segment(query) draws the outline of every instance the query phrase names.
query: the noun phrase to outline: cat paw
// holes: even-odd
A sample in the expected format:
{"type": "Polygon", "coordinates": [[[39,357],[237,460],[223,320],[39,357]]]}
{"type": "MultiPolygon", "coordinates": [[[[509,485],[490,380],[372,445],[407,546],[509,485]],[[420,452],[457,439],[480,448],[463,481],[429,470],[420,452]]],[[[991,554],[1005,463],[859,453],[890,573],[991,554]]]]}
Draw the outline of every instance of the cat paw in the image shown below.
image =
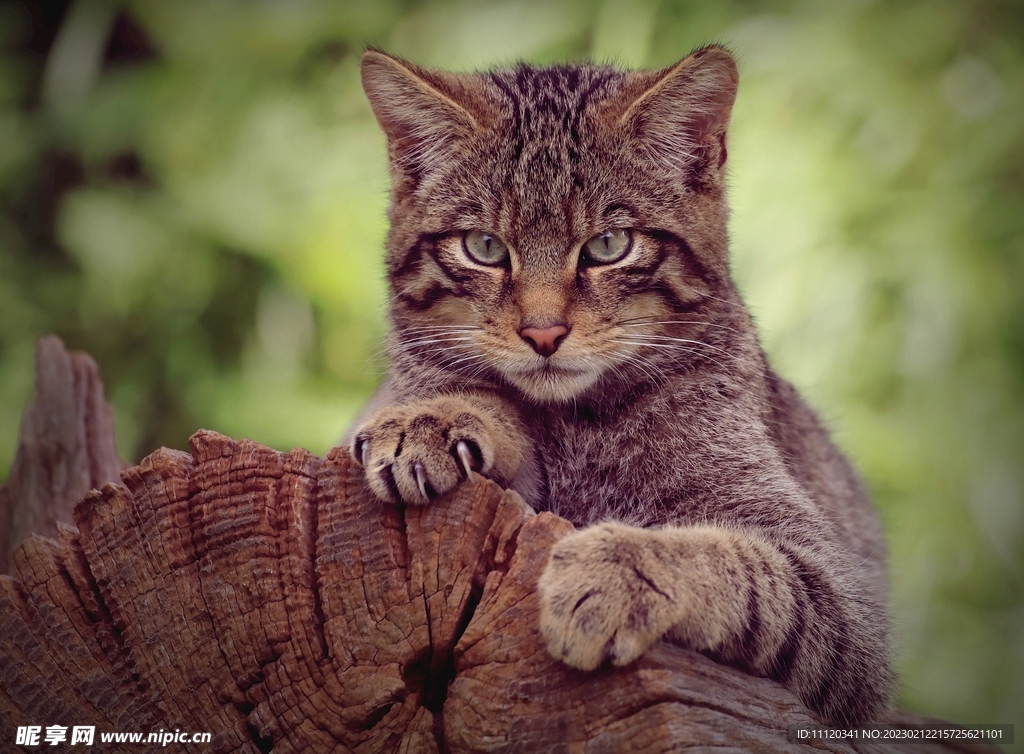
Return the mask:
{"type": "Polygon", "coordinates": [[[680,609],[670,574],[658,561],[657,552],[651,552],[655,532],[606,522],[566,536],[553,547],[550,560],[538,584],[540,599],[540,629],[550,654],[555,658],[577,669],[592,670],[608,659],[618,667],[632,662],[672,627],[680,609]]]}
{"type": "Polygon", "coordinates": [[[471,407],[457,404],[457,399],[438,399],[384,408],[356,432],[351,449],[352,458],[363,466],[369,486],[380,499],[394,503],[425,504],[453,489],[466,478],[471,470],[486,474],[494,459],[494,443],[485,418],[474,412],[471,407]]]}

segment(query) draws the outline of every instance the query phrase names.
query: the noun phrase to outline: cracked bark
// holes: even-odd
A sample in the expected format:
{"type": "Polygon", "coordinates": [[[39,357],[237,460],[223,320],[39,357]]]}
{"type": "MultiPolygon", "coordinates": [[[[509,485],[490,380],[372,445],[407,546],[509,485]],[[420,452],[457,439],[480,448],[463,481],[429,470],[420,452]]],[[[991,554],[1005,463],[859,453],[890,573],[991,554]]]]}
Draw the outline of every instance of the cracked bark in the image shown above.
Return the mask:
{"type": "MultiPolygon", "coordinates": [[[[74,526],[59,525],[56,540],[33,535],[13,552],[13,575],[0,579],[0,749],[10,745],[17,725],[97,725],[97,731],[209,730],[215,752],[414,752],[673,751],[714,746],[736,751],[805,751],[787,740],[787,726],[814,723],[799,701],[777,683],[749,676],[678,647],[660,643],[630,667],[579,673],[549,658],[539,637],[535,588],[551,547],[572,525],[550,514],[533,515],[516,496],[479,477],[432,506],[401,509],[374,501],[344,451],[333,450],[324,460],[298,449],[287,454],[202,430],[191,439],[191,454],[161,448],[113,482],[86,494],[74,509],[74,526]]],[[[839,742],[820,745],[821,750],[839,752],[992,750],[987,747],[849,745],[839,742]]],[[[896,712],[893,724],[922,727],[931,721],[896,712]]],[[[129,744],[123,751],[147,751],[145,745],[129,744]]]]}

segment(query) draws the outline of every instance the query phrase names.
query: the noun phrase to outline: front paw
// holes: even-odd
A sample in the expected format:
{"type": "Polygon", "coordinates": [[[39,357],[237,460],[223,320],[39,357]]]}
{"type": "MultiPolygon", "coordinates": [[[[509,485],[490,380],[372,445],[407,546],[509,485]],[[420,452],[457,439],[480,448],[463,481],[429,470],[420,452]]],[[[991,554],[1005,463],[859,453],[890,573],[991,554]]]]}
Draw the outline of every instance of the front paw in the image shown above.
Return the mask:
{"type": "Polygon", "coordinates": [[[453,489],[468,476],[470,470],[486,473],[494,461],[494,443],[485,419],[466,407],[451,405],[455,399],[419,402],[382,409],[365,425],[356,432],[351,451],[353,458],[364,466],[368,483],[373,492],[383,500],[396,503],[425,504],[453,489]]]}
{"type": "Polygon", "coordinates": [[[591,671],[608,658],[617,666],[629,664],[671,628],[679,611],[677,588],[663,564],[659,563],[655,532],[613,523],[605,523],[568,535],[554,546],[549,562],[538,584],[540,599],[540,629],[551,655],[571,666],[591,671]]]}

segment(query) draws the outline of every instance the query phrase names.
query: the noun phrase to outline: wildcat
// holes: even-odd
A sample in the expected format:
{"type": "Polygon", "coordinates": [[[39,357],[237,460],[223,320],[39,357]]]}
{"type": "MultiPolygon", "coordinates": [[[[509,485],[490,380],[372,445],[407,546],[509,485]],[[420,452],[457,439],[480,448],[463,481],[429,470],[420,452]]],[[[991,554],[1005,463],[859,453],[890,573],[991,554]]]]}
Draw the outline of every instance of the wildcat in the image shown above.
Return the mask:
{"type": "Polygon", "coordinates": [[[376,496],[395,503],[426,504],[477,471],[582,528],[557,543],[539,585],[542,634],[551,655],[578,669],[628,664],[662,637],[787,685],[825,721],[852,724],[876,718],[885,708],[890,690],[883,540],[876,517],[857,477],[793,387],[771,371],[729,272],[725,186],[726,134],[739,79],[734,59],[725,49],[709,45],[663,71],[624,71],[593,65],[539,68],[526,65],[480,74],[457,74],[422,68],[372,49],[361,60],[362,84],[387,139],[392,186],[386,259],[390,289],[389,378],[364,413],[350,446],[376,496]]]}

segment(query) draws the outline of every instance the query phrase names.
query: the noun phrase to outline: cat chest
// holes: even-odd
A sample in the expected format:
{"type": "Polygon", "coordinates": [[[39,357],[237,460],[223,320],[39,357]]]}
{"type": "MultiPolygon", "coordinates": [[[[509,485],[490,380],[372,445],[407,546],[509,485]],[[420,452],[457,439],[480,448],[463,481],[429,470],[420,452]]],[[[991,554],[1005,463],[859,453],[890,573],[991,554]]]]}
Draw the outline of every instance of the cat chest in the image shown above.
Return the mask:
{"type": "Polygon", "coordinates": [[[601,422],[562,420],[539,424],[536,432],[538,460],[544,470],[552,509],[566,511],[582,507],[589,509],[615,507],[663,497],[667,487],[684,485],[684,468],[668,449],[668,443],[657,441],[663,429],[635,417],[631,420],[601,422]]]}

